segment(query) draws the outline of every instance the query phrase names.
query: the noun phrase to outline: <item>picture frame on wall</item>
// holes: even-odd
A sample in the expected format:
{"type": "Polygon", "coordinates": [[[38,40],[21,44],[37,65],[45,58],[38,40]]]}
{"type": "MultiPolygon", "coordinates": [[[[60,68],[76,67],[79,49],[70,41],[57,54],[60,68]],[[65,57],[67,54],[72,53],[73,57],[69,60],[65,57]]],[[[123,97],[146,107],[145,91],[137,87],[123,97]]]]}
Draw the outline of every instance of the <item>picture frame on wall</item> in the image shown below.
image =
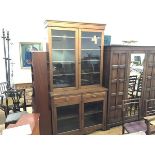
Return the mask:
{"type": "Polygon", "coordinates": [[[42,43],[40,42],[20,42],[20,56],[21,64],[21,68],[31,68],[32,60],[32,52],[38,51],[42,51],[43,50],[42,43]]]}

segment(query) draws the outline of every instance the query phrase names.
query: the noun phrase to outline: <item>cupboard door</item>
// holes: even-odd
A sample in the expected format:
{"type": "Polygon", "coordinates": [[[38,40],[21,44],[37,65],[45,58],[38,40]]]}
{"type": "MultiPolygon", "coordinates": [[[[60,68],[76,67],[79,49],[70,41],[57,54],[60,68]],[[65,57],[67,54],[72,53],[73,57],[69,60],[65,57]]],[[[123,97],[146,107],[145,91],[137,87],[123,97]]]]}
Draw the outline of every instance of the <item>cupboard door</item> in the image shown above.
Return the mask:
{"type": "Polygon", "coordinates": [[[51,74],[52,84],[52,88],[57,88],[72,87],[76,87],[77,85],[77,77],[76,79],[77,71],[77,61],[76,63],[77,55],[77,30],[73,29],[63,29],[59,28],[56,29],[52,28],[51,33],[51,48],[52,50],[50,56],[50,60],[52,65],[51,68],[52,76],[51,74]]]}
{"type": "Polygon", "coordinates": [[[127,88],[126,84],[127,74],[128,64],[127,66],[128,60],[128,53],[124,52],[113,52],[115,53],[111,53],[111,62],[110,73],[109,90],[109,94],[108,101],[109,99],[108,106],[108,124],[111,124],[120,123],[121,119],[121,110],[122,100],[125,98],[126,94],[125,93],[127,88]]]}
{"type": "Polygon", "coordinates": [[[97,102],[92,102],[84,103],[84,127],[94,126],[95,125],[102,124],[103,122],[103,101],[95,101],[97,102]]]}
{"type": "Polygon", "coordinates": [[[55,105],[55,117],[54,115],[55,119],[55,123],[54,124],[55,128],[55,132],[54,134],[64,133],[70,131],[79,130],[80,128],[80,104],[74,104],[72,105],[62,106],[56,107],[55,105]]]}
{"type": "Polygon", "coordinates": [[[102,68],[101,65],[102,59],[101,61],[103,48],[102,41],[103,37],[103,33],[102,31],[86,30],[82,30],[80,34],[81,39],[80,46],[81,51],[80,52],[80,60],[79,60],[81,64],[80,69],[81,74],[80,75],[79,80],[80,78],[80,84],[81,86],[96,85],[100,85],[101,83],[101,72],[102,68]]]}

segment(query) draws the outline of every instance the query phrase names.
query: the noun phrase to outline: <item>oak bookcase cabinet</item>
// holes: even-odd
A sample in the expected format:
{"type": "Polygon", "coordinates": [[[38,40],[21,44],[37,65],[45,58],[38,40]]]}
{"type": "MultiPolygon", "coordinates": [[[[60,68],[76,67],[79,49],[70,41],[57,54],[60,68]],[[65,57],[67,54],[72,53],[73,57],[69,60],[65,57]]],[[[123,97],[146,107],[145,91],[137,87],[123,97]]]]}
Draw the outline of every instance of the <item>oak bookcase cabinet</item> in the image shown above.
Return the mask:
{"type": "Polygon", "coordinates": [[[97,129],[106,129],[106,89],[102,88],[103,52],[103,43],[105,24],[93,24],[83,23],[67,22],[51,21],[47,21],[48,37],[49,60],[50,66],[49,70],[50,76],[51,102],[52,112],[52,116],[53,134],[76,134],[85,133],[93,131],[97,129]]]}
{"type": "MultiPolygon", "coordinates": [[[[102,87],[103,65],[103,56],[104,34],[105,24],[78,23],[74,22],[53,21],[49,20],[51,21],[46,21],[46,25],[48,32],[48,52],[43,54],[48,54],[47,61],[38,59],[41,61],[39,63],[47,64],[47,76],[44,80],[47,86],[47,92],[46,98],[49,94],[48,102],[50,106],[51,114],[51,134],[86,134],[99,129],[106,130],[106,122],[107,100],[107,88],[102,87]]],[[[39,95],[41,98],[42,94],[37,94],[35,89],[35,98],[39,95]]],[[[34,76],[38,77],[36,71],[34,76]]],[[[33,53],[33,57],[38,54],[33,53]]],[[[32,64],[34,71],[35,66],[32,64]]],[[[47,103],[40,103],[43,105],[47,103]]]]}
{"type": "Polygon", "coordinates": [[[133,94],[135,98],[140,97],[142,101],[141,106],[141,114],[142,118],[144,116],[145,100],[148,99],[154,99],[155,97],[155,47],[145,46],[125,46],[114,45],[110,46],[105,46],[104,51],[104,61],[103,86],[107,88],[108,88],[109,92],[108,93],[108,106],[107,117],[107,127],[110,127],[115,126],[121,124],[122,116],[121,117],[122,104],[122,100],[130,97],[128,92],[129,88],[130,75],[132,76],[133,73],[138,72],[137,76],[140,78],[141,76],[143,77],[141,83],[141,89],[139,89],[141,94],[142,95],[138,96],[136,92],[138,89],[138,81],[137,83],[135,91],[133,94]],[[140,77],[139,72],[141,75],[140,77]]]}

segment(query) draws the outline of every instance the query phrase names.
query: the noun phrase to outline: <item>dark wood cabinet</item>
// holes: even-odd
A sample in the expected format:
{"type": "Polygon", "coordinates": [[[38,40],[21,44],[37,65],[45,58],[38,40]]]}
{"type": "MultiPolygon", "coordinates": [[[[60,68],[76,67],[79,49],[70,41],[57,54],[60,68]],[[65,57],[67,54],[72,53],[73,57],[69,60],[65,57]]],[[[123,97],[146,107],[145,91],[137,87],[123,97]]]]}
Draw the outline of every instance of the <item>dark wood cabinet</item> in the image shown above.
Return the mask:
{"type": "Polygon", "coordinates": [[[145,103],[145,99],[153,99],[155,95],[154,88],[154,75],[155,70],[154,66],[155,62],[155,47],[143,46],[124,46],[114,45],[112,46],[106,46],[104,49],[104,61],[103,86],[107,88],[108,88],[109,92],[108,93],[108,100],[107,121],[107,126],[110,127],[115,126],[121,124],[122,118],[121,114],[122,102],[123,99],[126,99],[131,97],[129,94],[129,88],[130,78],[135,72],[136,74],[137,79],[136,81],[135,88],[133,91],[133,97],[138,98],[136,97],[141,97],[142,102],[141,103],[141,112],[142,110],[141,116],[145,115],[144,114],[145,103]],[[136,95],[139,93],[140,90],[140,96],[136,95]],[[141,85],[141,88],[137,87],[141,85]],[[141,84],[140,82],[141,79],[141,84]]]}
{"type": "Polygon", "coordinates": [[[128,60],[129,54],[127,51],[117,50],[117,48],[109,47],[105,47],[104,64],[104,75],[103,79],[104,83],[104,86],[108,88],[109,92],[108,93],[108,112],[107,114],[108,124],[113,125],[119,124],[121,120],[121,110],[122,100],[125,99],[127,91],[127,78],[128,64],[128,60]]]}
{"type": "Polygon", "coordinates": [[[148,99],[153,98],[151,99],[155,98],[155,49],[151,51],[146,53],[147,61],[146,66],[145,81],[145,98],[148,99]]]}
{"type": "Polygon", "coordinates": [[[40,134],[45,135],[51,134],[52,133],[52,129],[51,112],[50,105],[49,88],[49,84],[48,79],[49,81],[48,74],[48,68],[47,57],[48,53],[46,52],[33,52],[32,55],[32,68],[31,66],[32,72],[32,86],[33,90],[32,101],[33,112],[41,114],[40,115],[39,123],[40,129],[40,134]]]}

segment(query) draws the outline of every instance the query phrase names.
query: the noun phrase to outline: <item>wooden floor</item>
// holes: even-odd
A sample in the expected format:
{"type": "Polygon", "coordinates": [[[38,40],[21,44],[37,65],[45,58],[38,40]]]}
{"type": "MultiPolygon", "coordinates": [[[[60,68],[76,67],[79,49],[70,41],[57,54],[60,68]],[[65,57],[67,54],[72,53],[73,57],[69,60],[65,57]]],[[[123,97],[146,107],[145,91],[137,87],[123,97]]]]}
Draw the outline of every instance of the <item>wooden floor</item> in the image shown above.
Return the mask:
{"type": "MultiPolygon", "coordinates": [[[[110,129],[111,130],[101,131],[97,131],[90,134],[88,135],[121,135],[121,129],[122,129],[120,125],[119,127],[115,127],[110,129]]],[[[4,112],[0,110],[0,134],[4,128],[5,117],[4,112]]]]}
{"type": "Polygon", "coordinates": [[[104,131],[97,131],[90,134],[91,135],[121,135],[122,133],[122,127],[120,126],[116,127],[114,127],[108,130],[104,131]]]}

